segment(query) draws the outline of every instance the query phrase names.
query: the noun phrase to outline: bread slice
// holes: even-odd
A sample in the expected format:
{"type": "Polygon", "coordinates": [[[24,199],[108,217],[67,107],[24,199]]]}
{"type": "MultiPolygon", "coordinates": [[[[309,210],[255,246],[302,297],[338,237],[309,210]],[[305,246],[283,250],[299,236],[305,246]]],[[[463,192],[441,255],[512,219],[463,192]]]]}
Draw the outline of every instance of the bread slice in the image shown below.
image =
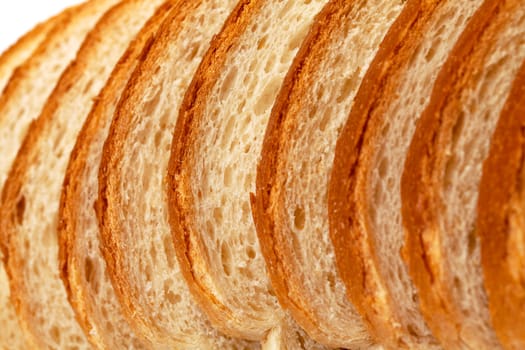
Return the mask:
{"type": "MultiPolygon", "coordinates": [[[[65,71],[39,117],[30,127],[4,188],[1,208],[3,233],[7,250],[7,264],[13,295],[19,316],[36,346],[48,348],[90,348],[76,320],[59,275],[58,265],[57,218],[58,205],[66,166],[78,133],[100,90],[104,85],[114,66],[136,34],[161,1],[141,0],[126,0],[109,10],[96,25],[82,45],[75,60],[65,71]]],[[[96,4],[101,10],[111,2],[100,3],[96,4]]]]}
{"type": "Polygon", "coordinates": [[[374,1],[360,2],[332,0],[324,8],[301,48],[285,80],[272,111],[265,137],[257,173],[257,194],[253,208],[261,250],[266,260],[273,286],[281,304],[291,311],[298,322],[314,339],[331,347],[360,348],[370,344],[370,338],[356,309],[346,298],[345,287],[337,274],[333,247],[329,237],[326,201],[328,182],[336,140],[340,129],[349,113],[361,81],[389,28],[404,7],[403,1],[374,1]]]}
{"type": "MultiPolygon", "coordinates": [[[[38,25],[22,37],[0,56],[0,92],[2,91],[9,80],[15,69],[26,61],[44,39],[55,24],[60,22],[62,18],[60,14],[38,25]]],[[[2,332],[0,332],[0,349],[10,349],[14,350],[26,348],[23,333],[21,329],[13,306],[10,300],[10,292],[8,278],[3,265],[3,256],[0,249],[0,325],[2,325],[2,332]]],[[[61,15],[66,17],[66,14],[61,15]]]]}
{"type": "MultiPolygon", "coordinates": [[[[60,269],[69,299],[75,311],[80,324],[94,346],[101,349],[125,349],[156,348],[156,344],[152,344],[146,338],[139,339],[134,333],[125,318],[107,274],[106,266],[99,248],[99,230],[94,205],[98,192],[98,171],[102,150],[102,146],[119,99],[131,74],[140,62],[144,48],[151,43],[158,29],[178,0],[166,1],[146,23],[115,67],[107,83],[100,93],[79,134],[67,168],[61,198],[58,224],[60,269]]],[[[118,25],[129,28],[119,40],[130,40],[137,29],[163,1],[143,1],[124,2],[119,8],[113,30],[121,30],[118,25]]]]}
{"type": "Polygon", "coordinates": [[[193,294],[214,325],[230,335],[261,341],[275,327],[279,327],[285,318],[272,289],[258,241],[250,209],[250,193],[255,191],[256,168],[270,111],[287,72],[316,15],[328,1],[321,0],[300,2],[294,1],[241,1],[208,51],[195,75],[182,104],[173,139],[168,179],[170,207],[170,220],[177,254],[185,277],[193,294]]]}
{"type": "Polygon", "coordinates": [[[409,1],[404,11],[389,33],[369,70],[357,96],[354,105],[337,143],[329,194],[331,233],[335,246],[339,270],[348,288],[350,297],[369,322],[374,334],[390,347],[425,348],[438,346],[436,340],[432,335],[420,311],[417,292],[410,278],[408,270],[399,253],[403,245],[404,235],[401,218],[400,180],[406,153],[415,128],[415,123],[428,103],[436,77],[470,18],[481,4],[482,0],[462,1],[447,0],[443,1],[409,1]]]}
{"type": "Polygon", "coordinates": [[[493,136],[488,157],[484,163],[482,176],[479,188],[478,212],[476,226],[481,246],[481,255],[485,282],[493,324],[499,338],[506,349],[525,349],[525,311],[521,306],[525,304],[525,281],[524,214],[524,188],[525,178],[524,165],[525,137],[525,64],[522,64],[499,120],[493,136]]]}
{"type": "Polygon", "coordinates": [[[420,118],[406,159],[401,186],[403,223],[406,231],[405,254],[413,280],[419,291],[421,307],[428,324],[445,348],[497,349],[499,345],[491,325],[483,282],[479,242],[476,235],[476,206],[482,163],[487,155],[491,136],[516,74],[525,56],[524,34],[525,30],[525,8],[522,1],[509,1],[487,0],[469,23],[437,78],[429,104],[420,118]]]}
{"type": "MultiPolygon", "coordinates": [[[[101,249],[107,263],[108,272],[123,308],[124,313],[136,331],[164,348],[220,349],[225,348],[258,348],[257,344],[226,338],[213,329],[206,317],[193,301],[182,275],[175,254],[167,216],[167,203],[163,186],[167,167],[172,132],[176,118],[176,112],[193,74],[214,35],[220,28],[237,1],[200,0],[196,1],[184,1],[174,8],[160,29],[156,39],[146,48],[140,64],[132,76],[117,108],[103,151],[99,184],[100,200],[97,207],[101,224],[101,249]]],[[[90,146],[92,159],[100,157],[99,150],[107,130],[101,125],[96,131],[97,135],[90,146]]],[[[96,160],[90,160],[90,164],[96,164],[96,160]]]]}

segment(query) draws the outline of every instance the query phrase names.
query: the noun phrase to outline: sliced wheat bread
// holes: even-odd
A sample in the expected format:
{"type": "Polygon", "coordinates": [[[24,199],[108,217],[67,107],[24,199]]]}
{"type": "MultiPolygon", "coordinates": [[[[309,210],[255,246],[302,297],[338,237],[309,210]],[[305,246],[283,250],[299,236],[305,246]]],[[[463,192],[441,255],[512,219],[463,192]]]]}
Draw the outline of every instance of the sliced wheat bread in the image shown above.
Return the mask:
{"type": "Polygon", "coordinates": [[[403,8],[403,1],[350,1],[332,0],[320,14],[300,50],[285,80],[272,111],[265,137],[257,173],[257,194],[254,209],[254,217],[262,252],[265,258],[275,291],[281,303],[291,311],[300,324],[317,341],[333,347],[360,348],[370,344],[370,338],[355,307],[346,299],[345,287],[337,274],[333,247],[329,238],[326,201],[328,182],[336,140],[341,126],[347,117],[362,79],[388,30],[403,8]]]}
{"type": "Polygon", "coordinates": [[[399,253],[403,245],[404,235],[401,219],[400,181],[406,153],[415,128],[415,123],[428,103],[436,76],[474,12],[482,4],[482,0],[458,1],[449,0],[445,1],[409,1],[405,11],[393,27],[368,72],[337,144],[331,179],[329,201],[332,239],[335,245],[339,270],[348,288],[350,296],[371,324],[374,333],[391,347],[423,348],[436,347],[437,343],[426,324],[420,311],[417,292],[410,278],[408,270],[399,253]]]}
{"type": "MultiPolygon", "coordinates": [[[[220,28],[237,1],[200,0],[196,1],[184,1],[174,8],[159,30],[156,40],[148,45],[141,62],[131,77],[115,113],[103,150],[99,182],[100,199],[97,206],[101,227],[101,248],[106,261],[109,274],[126,315],[136,330],[154,342],[172,348],[210,349],[229,348],[259,348],[258,344],[226,338],[213,329],[206,317],[194,302],[182,275],[175,254],[167,216],[167,203],[164,187],[172,133],[177,114],[177,110],[193,74],[214,35],[220,28]]],[[[101,142],[108,130],[102,123],[95,132],[99,135],[92,141],[90,157],[100,157],[101,142]]],[[[96,160],[90,160],[90,164],[96,164],[96,160]]]]}
{"type": "Polygon", "coordinates": [[[411,276],[419,292],[421,307],[429,326],[446,348],[494,349],[499,347],[490,320],[480,260],[480,248],[475,226],[478,191],[482,163],[487,155],[492,133],[515,76],[525,56],[525,7],[523,1],[509,1],[487,0],[469,23],[439,74],[428,106],[419,119],[407,156],[401,184],[403,225],[406,231],[405,253],[411,276]]]}
{"type": "Polygon", "coordinates": [[[256,168],[270,111],[285,76],[316,15],[328,1],[288,1],[276,2],[260,1],[241,1],[208,51],[194,77],[181,106],[173,140],[168,179],[169,184],[170,218],[176,251],[185,277],[195,297],[215,325],[231,335],[262,341],[274,327],[279,327],[285,318],[272,289],[258,241],[250,209],[250,193],[255,191],[256,168]]]}
{"type": "Polygon", "coordinates": [[[68,66],[46,104],[39,118],[32,123],[4,187],[1,210],[3,231],[7,250],[7,266],[18,315],[38,348],[90,348],[76,320],[71,306],[68,302],[64,286],[59,278],[57,233],[58,205],[66,166],[77,135],[101,88],[105,83],[114,66],[136,34],[161,1],[139,0],[126,0],[112,8],[105,14],[88,35],[72,64],[68,66]]]}
{"type": "MultiPolygon", "coordinates": [[[[62,20],[63,16],[68,16],[67,10],[65,12],[49,19],[38,25],[33,29],[22,37],[14,44],[5,51],[0,57],[0,91],[1,93],[15,69],[26,61],[38,47],[53,27],[62,20]]],[[[8,278],[3,263],[3,256],[0,249],[0,325],[2,325],[2,332],[0,332],[0,349],[7,350],[25,349],[27,345],[25,342],[23,333],[18,322],[15,310],[10,300],[10,291],[8,278]]]]}
{"type": "Polygon", "coordinates": [[[506,349],[525,349],[525,309],[521,306],[525,305],[525,247],[524,243],[525,221],[524,203],[525,165],[525,64],[522,64],[499,120],[493,136],[488,157],[485,161],[479,189],[478,212],[476,227],[481,246],[481,255],[485,282],[493,324],[499,338],[506,349]]]}
{"type": "MultiPolygon", "coordinates": [[[[99,248],[99,230],[94,205],[98,192],[98,170],[104,141],[117,104],[131,74],[141,60],[143,51],[151,42],[160,26],[177,0],[172,0],[159,7],[138,34],[115,67],[107,83],[100,93],[79,134],[67,168],[61,198],[58,224],[60,269],[67,292],[80,324],[94,346],[100,349],[122,349],[157,348],[158,344],[151,343],[146,338],[138,339],[125,318],[107,274],[106,266],[99,248]]],[[[156,6],[165,1],[145,1],[130,1],[121,5],[118,21],[127,29],[119,40],[130,40],[134,34],[134,30],[152,14],[156,6]],[[126,23],[132,20],[137,22],[132,26],[126,23]]]]}

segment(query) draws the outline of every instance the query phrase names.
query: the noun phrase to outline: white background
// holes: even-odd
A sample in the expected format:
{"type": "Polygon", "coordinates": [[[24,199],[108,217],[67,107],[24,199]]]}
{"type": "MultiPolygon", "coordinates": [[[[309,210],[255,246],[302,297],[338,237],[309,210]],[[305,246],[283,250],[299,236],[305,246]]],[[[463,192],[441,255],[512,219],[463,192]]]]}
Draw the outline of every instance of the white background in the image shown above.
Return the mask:
{"type": "Polygon", "coordinates": [[[66,7],[82,2],[82,0],[0,0],[0,52],[2,52],[13,43],[22,35],[31,29],[38,23],[59,12],[66,7]]]}

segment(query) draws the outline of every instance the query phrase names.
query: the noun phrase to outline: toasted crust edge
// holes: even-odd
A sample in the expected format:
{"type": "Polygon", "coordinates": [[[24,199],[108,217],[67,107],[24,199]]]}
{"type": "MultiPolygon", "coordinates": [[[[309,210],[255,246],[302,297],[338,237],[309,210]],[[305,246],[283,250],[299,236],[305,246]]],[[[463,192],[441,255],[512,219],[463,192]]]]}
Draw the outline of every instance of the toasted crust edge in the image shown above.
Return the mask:
{"type": "Polygon", "coordinates": [[[455,117],[446,116],[442,113],[445,107],[459,104],[457,92],[466,84],[466,73],[473,67],[478,67],[486,53],[486,43],[494,35],[489,29],[500,22],[495,21],[504,6],[504,1],[496,0],[486,0],[472,17],[441,70],[436,80],[429,104],[419,120],[407,155],[401,183],[403,225],[405,230],[405,245],[403,254],[413,280],[419,292],[421,309],[429,326],[435,335],[445,347],[457,347],[463,344],[460,334],[462,321],[462,313],[459,305],[454,303],[451,293],[452,278],[449,271],[443,268],[441,261],[435,259],[427,249],[425,242],[431,240],[439,243],[438,220],[440,209],[435,200],[440,190],[438,175],[434,170],[443,157],[440,147],[444,142],[440,136],[443,129],[455,124],[455,117]]]}
{"type": "MultiPolygon", "coordinates": [[[[416,0],[407,2],[403,10],[387,34],[367,72],[355,99],[354,105],[346,123],[338,139],[330,183],[328,204],[329,208],[330,234],[336,248],[336,256],[339,272],[347,288],[347,293],[367,322],[374,336],[385,344],[394,347],[408,347],[401,338],[411,333],[405,329],[401,329],[395,324],[401,324],[395,311],[396,305],[378,272],[380,263],[376,251],[374,239],[368,232],[372,230],[367,215],[366,186],[359,181],[360,174],[370,161],[371,154],[362,150],[367,147],[374,149],[373,141],[376,135],[377,129],[382,123],[381,110],[396,95],[394,78],[399,69],[405,69],[404,62],[410,58],[415,44],[419,42],[427,20],[439,5],[439,1],[424,1],[416,0]],[[377,300],[376,291],[379,285],[385,293],[386,305],[377,300]]],[[[430,344],[436,345],[435,339],[428,339],[430,344]]]]}
{"type": "MultiPolygon", "coordinates": [[[[100,331],[100,325],[95,325],[93,306],[90,302],[90,297],[83,285],[84,279],[80,274],[81,269],[77,267],[83,263],[78,261],[75,252],[77,250],[76,239],[77,234],[76,217],[83,205],[77,200],[82,190],[80,180],[87,162],[89,146],[98,133],[99,129],[104,122],[101,118],[104,114],[105,109],[104,104],[110,101],[118,100],[122,84],[119,80],[129,78],[129,70],[134,68],[134,61],[139,61],[144,49],[151,41],[176,0],[171,1],[167,0],[157,8],[153,16],[149,19],[123,55],[115,67],[106,85],[101,91],[92,108],[80,132],[72,152],[63,185],[60,203],[58,228],[59,246],[59,268],[61,277],[67,292],[68,298],[73,307],[79,322],[92,345],[100,349],[105,349],[109,345],[104,343],[103,337],[97,337],[100,331]],[[92,333],[91,329],[98,329],[98,332],[92,333]]],[[[148,344],[147,339],[140,339],[141,343],[148,344]]],[[[127,4],[119,3],[122,8],[127,4]]]]}
{"type": "Polygon", "coordinates": [[[252,212],[262,253],[265,259],[272,285],[281,305],[292,313],[294,318],[307,332],[315,340],[326,345],[336,347],[342,344],[331,344],[330,335],[325,330],[321,329],[315,319],[315,315],[303,307],[302,303],[308,304],[307,297],[303,296],[297,300],[289,296],[289,290],[294,289],[297,293],[297,286],[292,285],[294,278],[289,278],[295,268],[290,260],[284,257],[294,255],[293,250],[283,237],[288,232],[288,228],[275,228],[278,224],[275,218],[281,214],[275,211],[273,202],[280,200],[275,192],[280,192],[281,182],[278,178],[278,169],[279,159],[285,152],[283,143],[288,138],[286,124],[295,122],[300,117],[293,113],[289,113],[290,106],[289,101],[311,87],[308,71],[308,66],[315,66],[321,57],[316,53],[325,51],[325,45],[329,39],[329,35],[339,23],[331,18],[344,15],[357,5],[355,2],[341,1],[329,1],[318,15],[297,54],[286,76],[271,113],[264,138],[260,161],[257,168],[256,185],[256,193],[251,195],[251,202],[252,212]]]}
{"type": "Polygon", "coordinates": [[[485,284],[488,293],[490,309],[494,327],[499,338],[506,348],[511,349],[525,348],[525,313],[522,307],[525,303],[525,286],[513,277],[512,267],[507,262],[507,256],[512,255],[509,245],[508,235],[511,228],[509,222],[512,216],[521,214],[515,213],[511,203],[518,197],[523,197],[524,185],[521,178],[525,164],[525,63],[521,68],[516,78],[512,89],[502,113],[492,140],[491,149],[488,157],[484,164],[478,203],[477,233],[480,238],[485,284]]]}
{"type": "Polygon", "coordinates": [[[191,182],[191,166],[187,166],[197,155],[192,154],[188,145],[194,142],[194,135],[197,131],[200,122],[199,118],[204,112],[204,107],[202,103],[210,93],[229,52],[234,48],[250,21],[262,5],[264,1],[241,0],[229,16],[219,34],[214,37],[209,48],[196,72],[181,104],[172,142],[167,181],[167,190],[169,205],[169,219],[178,260],[183,274],[194,298],[216,328],[228,335],[235,337],[241,337],[258,342],[266,336],[257,332],[241,332],[240,329],[245,328],[232,311],[220,302],[214,295],[199,279],[194,272],[194,261],[204,259],[197,254],[205,250],[204,244],[198,233],[194,230],[192,210],[193,202],[185,193],[191,193],[189,182],[191,182]],[[197,242],[195,247],[192,239],[197,242]]]}

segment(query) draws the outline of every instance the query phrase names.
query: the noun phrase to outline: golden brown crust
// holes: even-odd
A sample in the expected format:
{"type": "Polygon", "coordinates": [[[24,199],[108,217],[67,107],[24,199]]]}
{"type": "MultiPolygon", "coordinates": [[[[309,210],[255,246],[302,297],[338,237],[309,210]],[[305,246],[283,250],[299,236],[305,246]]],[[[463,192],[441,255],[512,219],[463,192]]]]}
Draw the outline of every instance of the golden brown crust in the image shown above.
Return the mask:
{"type": "Polygon", "coordinates": [[[302,114],[297,112],[297,101],[309,91],[314,84],[314,77],[310,74],[325,56],[332,37],[341,24],[341,18],[345,17],[357,6],[356,2],[339,0],[333,0],[328,3],[318,15],[299,51],[284,81],[280,92],[273,107],[267,128],[262,149],[262,156],[257,168],[256,195],[251,195],[252,210],[258,237],[275,293],[283,307],[291,312],[293,316],[308,333],[322,342],[328,342],[331,336],[327,331],[320,328],[313,312],[309,310],[310,305],[307,297],[299,290],[305,286],[298,280],[299,276],[292,271],[298,268],[292,265],[296,263],[287,257],[296,256],[292,243],[288,241],[292,235],[288,227],[275,228],[278,224],[276,217],[283,214],[276,212],[274,202],[279,200],[276,192],[282,191],[282,184],[277,175],[279,161],[286,158],[286,143],[289,139],[290,132],[300,120],[302,114]],[[302,295],[303,299],[291,297],[290,290],[294,290],[293,295],[302,295]]]}
{"type": "Polygon", "coordinates": [[[520,235],[523,240],[523,225],[516,227],[515,221],[523,222],[523,203],[524,189],[523,174],[525,162],[525,65],[522,65],[501,115],[493,137],[489,155],[484,164],[478,204],[477,232],[480,238],[485,281],[493,324],[499,338],[506,349],[525,349],[525,284],[523,253],[511,240],[511,234],[520,235]],[[517,267],[513,262],[516,258],[519,262],[517,267]]]}
{"type": "MultiPolygon", "coordinates": [[[[112,344],[107,344],[107,338],[100,335],[105,325],[100,324],[93,298],[90,294],[92,287],[86,285],[83,266],[85,261],[79,261],[79,238],[84,234],[77,227],[78,216],[83,214],[84,204],[81,200],[84,187],[83,179],[86,169],[89,165],[90,145],[98,138],[106,136],[101,134],[111,120],[106,120],[110,106],[116,104],[131,74],[137,65],[146,43],[151,42],[158,29],[177,0],[166,2],[158,8],[154,14],[131,44],[117,64],[108,82],[99,95],[94,104],[92,110],[83,126],[71,155],[64,182],[60,205],[59,222],[58,230],[59,234],[59,269],[71,304],[84,331],[88,336],[91,343],[98,348],[107,348],[112,344]],[[92,333],[93,328],[98,331],[92,333]]],[[[127,6],[124,2],[121,6],[125,11],[127,6]]],[[[118,16],[118,9],[112,11],[118,16]]],[[[148,341],[141,340],[145,345],[148,341]]]]}
{"type": "MultiPolygon", "coordinates": [[[[442,191],[441,173],[437,169],[442,168],[444,144],[448,143],[453,128],[457,121],[458,113],[444,113],[459,108],[460,91],[472,79],[488,54],[495,35],[505,24],[505,16],[499,16],[519,5],[518,1],[487,0],[476,13],[466,28],[442,69],[436,81],[430,103],[420,118],[406,160],[402,181],[402,216],[406,233],[404,254],[413,280],[419,291],[422,310],[431,329],[445,347],[455,347],[461,344],[460,333],[463,315],[460,306],[456,304],[451,294],[452,278],[449,271],[443,267],[442,261],[433,257],[426,242],[434,242],[439,246],[438,220],[440,209],[437,198],[442,191]]],[[[444,250],[440,245],[438,250],[444,250]]]]}
{"type": "MultiPolygon", "coordinates": [[[[132,295],[135,291],[127,278],[121,278],[122,275],[132,276],[135,272],[129,270],[122,255],[128,252],[119,247],[122,239],[116,235],[125,232],[118,227],[121,222],[116,208],[122,205],[121,201],[120,190],[116,182],[119,177],[115,175],[121,172],[120,165],[128,150],[123,147],[123,143],[128,138],[133,127],[131,120],[133,113],[131,104],[121,103],[131,99],[135,96],[142,96],[140,90],[143,85],[141,78],[149,72],[155,72],[157,61],[164,61],[160,53],[158,57],[149,58],[139,65],[131,77],[121,98],[121,102],[114,117],[107,140],[104,146],[103,155],[99,175],[99,197],[96,208],[101,230],[102,251],[107,264],[108,271],[112,278],[114,286],[120,301],[124,304],[124,310],[139,324],[138,328],[154,330],[160,337],[164,331],[157,328],[156,324],[148,324],[149,313],[140,305],[133,302],[138,299],[136,295],[132,295]],[[114,203],[110,207],[109,202],[114,203]]],[[[166,46],[176,37],[191,14],[203,7],[204,1],[182,1],[172,12],[161,28],[155,42],[155,47],[166,46]]],[[[143,55],[143,59],[149,55],[150,45],[146,45],[143,55]]],[[[184,266],[180,266],[184,273],[184,266]]]]}
{"type": "Polygon", "coordinates": [[[407,1],[403,11],[386,36],[362,83],[347,122],[338,139],[332,173],[329,194],[330,234],[335,247],[339,273],[346,285],[348,294],[369,325],[374,336],[388,346],[395,348],[409,346],[400,339],[407,335],[421,338],[422,334],[411,334],[404,324],[400,330],[398,325],[403,323],[396,310],[397,304],[384,284],[380,271],[380,262],[377,256],[374,236],[368,233],[371,229],[368,215],[366,184],[359,182],[360,173],[367,167],[375,148],[374,141],[381,126],[384,110],[395,97],[398,81],[397,77],[404,72],[411,57],[421,42],[429,18],[439,5],[439,1],[416,1],[407,1]],[[384,300],[379,300],[377,293],[379,288],[385,291],[384,300]]]}
{"type": "MultiPolygon", "coordinates": [[[[71,63],[61,76],[60,81],[54,89],[44,107],[40,116],[30,124],[25,138],[14,161],[8,177],[3,188],[0,206],[0,221],[2,229],[0,233],[0,246],[4,254],[5,263],[10,282],[12,300],[27,338],[35,348],[44,348],[48,346],[42,336],[35,327],[34,310],[30,296],[29,287],[26,283],[25,267],[30,259],[20,252],[21,246],[26,244],[20,237],[18,229],[25,211],[25,200],[22,189],[27,179],[29,169],[37,160],[39,156],[39,144],[45,139],[46,133],[51,126],[55,112],[58,108],[63,97],[77,80],[84,70],[85,62],[90,58],[82,52],[90,51],[91,46],[96,45],[98,32],[94,31],[87,36],[94,39],[87,38],[74,62],[71,63]]],[[[109,7],[110,3],[91,1],[67,10],[62,16],[62,21],[55,26],[48,36],[58,36],[71,21],[80,21],[85,16],[92,16],[109,7]]],[[[46,40],[33,55],[39,60],[46,59],[46,40]]],[[[32,69],[32,65],[27,65],[11,79],[24,79],[23,69],[32,69]]],[[[11,92],[9,83],[4,94],[8,99],[11,92]]],[[[80,343],[83,335],[80,331],[77,336],[80,343]]]]}
{"type": "MultiPolygon", "coordinates": [[[[200,119],[204,112],[204,103],[221,71],[229,54],[238,44],[242,34],[264,3],[264,1],[257,1],[241,0],[237,6],[230,15],[220,33],[215,36],[195,75],[182,103],[173,138],[168,174],[168,192],[171,228],[180,267],[194,297],[214,325],[222,331],[233,336],[247,336],[239,332],[238,325],[232,327],[231,323],[237,318],[225,305],[221,304],[194,273],[195,266],[203,264],[197,261],[204,259],[198,252],[204,251],[202,240],[192,224],[193,216],[192,212],[193,202],[183,193],[190,193],[191,174],[188,175],[189,166],[197,156],[192,153],[190,145],[194,142],[196,132],[199,128],[200,119]],[[201,245],[197,249],[194,244],[201,245]]],[[[255,338],[251,340],[262,340],[255,338]]]]}

